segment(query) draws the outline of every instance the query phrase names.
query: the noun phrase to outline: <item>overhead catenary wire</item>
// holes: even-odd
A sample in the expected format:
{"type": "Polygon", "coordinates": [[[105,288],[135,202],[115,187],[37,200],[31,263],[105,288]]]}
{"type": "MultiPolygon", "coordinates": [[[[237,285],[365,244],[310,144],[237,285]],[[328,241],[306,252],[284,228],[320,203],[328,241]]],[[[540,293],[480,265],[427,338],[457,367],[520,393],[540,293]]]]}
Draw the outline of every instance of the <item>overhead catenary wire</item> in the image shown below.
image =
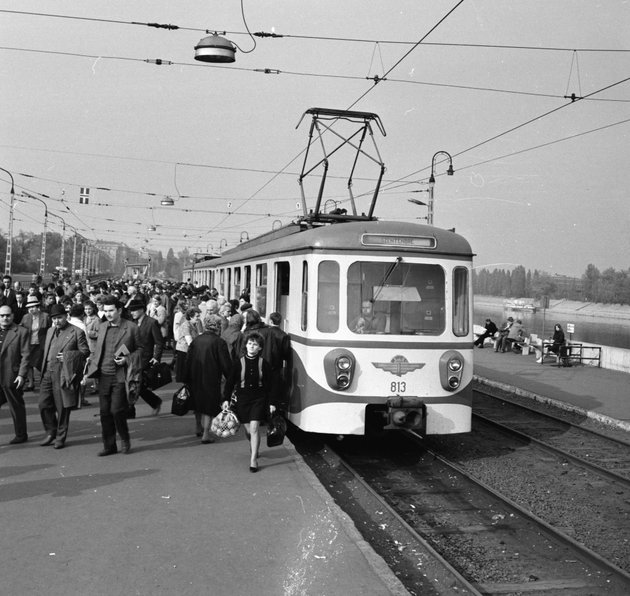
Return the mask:
{"type": "MultiPolygon", "coordinates": [[[[232,31],[221,28],[204,28],[153,22],[144,22],[81,16],[4,9],[0,9],[0,13],[53,18],[102,23],[149,27],[169,31],[176,31],[207,32],[217,30],[229,35],[244,35],[270,39],[292,39],[316,41],[358,43],[366,44],[415,45],[418,41],[402,40],[393,40],[370,38],[359,38],[335,36],[288,34],[282,34],[274,32],[256,32],[252,33],[248,31],[232,31]]],[[[549,46],[539,46],[508,44],[460,43],[448,42],[424,42],[423,45],[431,46],[494,49],[523,50],[528,51],[569,52],[577,51],[584,52],[630,52],[630,49],[618,48],[584,48],[549,46]]]]}

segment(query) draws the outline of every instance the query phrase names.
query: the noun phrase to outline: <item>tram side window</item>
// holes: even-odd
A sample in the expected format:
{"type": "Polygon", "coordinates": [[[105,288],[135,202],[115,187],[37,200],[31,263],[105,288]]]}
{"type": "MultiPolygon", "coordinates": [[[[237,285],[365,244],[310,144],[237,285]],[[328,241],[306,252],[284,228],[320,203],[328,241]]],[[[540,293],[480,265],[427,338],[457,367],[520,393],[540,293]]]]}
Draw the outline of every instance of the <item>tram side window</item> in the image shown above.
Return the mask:
{"type": "Polygon", "coordinates": [[[234,296],[238,298],[241,294],[241,269],[240,267],[236,267],[235,269],[234,267],[234,296]]]}
{"type": "Polygon", "coordinates": [[[262,318],[267,316],[266,302],[267,300],[267,264],[256,265],[255,289],[256,303],[256,308],[262,318]]]}
{"type": "Polygon", "coordinates": [[[281,313],[285,320],[290,321],[292,318],[291,314],[288,310],[289,302],[290,280],[290,266],[289,262],[275,262],[275,311],[281,313]]]}
{"type": "Polygon", "coordinates": [[[226,291],[225,282],[225,269],[221,268],[219,272],[219,293],[229,298],[226,291]]]}
{"type": "Polygon", "coordinates": [[[319,331],[327,333],[333,333],[339,330],[339,303],[340,271],[339,264],[334,261],[323,261],[319,264],[318,271],[317,304],[317,327],[319,331]]]}
{"type": "Polygon", "coordinates": [[[469,277],[468,270],[463,267],[456,267],[453,272],[453,321],[452,319],[453,333],[457,336],[466,336],[469,331],[469,277]]]}
{"type": "Polygon", "coordinates": [[[301,304],[301,328],[304,332],[307,328],[308,306],[308,263],[304,260],[302,270],[302,281],[301,304]]]}
{"type": "Polygon", "coordinates": [[[400,334],[439,335],[445,330],[445,277],[443,268],[439,265],[419,264],[393,260],[389,262],[355,262],[348,268],[348,326],[351,331],[362,334],[400,334]]]}

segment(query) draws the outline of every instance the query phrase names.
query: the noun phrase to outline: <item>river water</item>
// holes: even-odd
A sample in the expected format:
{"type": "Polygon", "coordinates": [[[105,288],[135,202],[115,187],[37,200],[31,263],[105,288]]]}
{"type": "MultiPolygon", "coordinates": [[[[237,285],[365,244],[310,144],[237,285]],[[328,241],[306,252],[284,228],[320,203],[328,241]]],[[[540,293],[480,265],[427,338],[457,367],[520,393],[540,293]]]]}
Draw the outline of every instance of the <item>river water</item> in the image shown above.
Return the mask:
{"type": "Polygon", "coordinates": [[[615,321],[611,319],[597,319],[593,317],[581,317],[569,314],[559,314],[541,310],[535,313],[507,309],[500,305],[495,306],[482,304],[474,308],[474,323],[483,326],[486,318],[492,319],[499,327],[511,315],[515,320],[520,318],[527,333],[534,333],[541,337],[551,337],[553,333],[553,328],[556,323],[562,325],[566,338],[575,341],[581,341],[601,345],[630,349],[630,321],[626,320],[615,321]],[[576,331],[572,334],[567,334],[567,323],[573,323],[576,331]]]}

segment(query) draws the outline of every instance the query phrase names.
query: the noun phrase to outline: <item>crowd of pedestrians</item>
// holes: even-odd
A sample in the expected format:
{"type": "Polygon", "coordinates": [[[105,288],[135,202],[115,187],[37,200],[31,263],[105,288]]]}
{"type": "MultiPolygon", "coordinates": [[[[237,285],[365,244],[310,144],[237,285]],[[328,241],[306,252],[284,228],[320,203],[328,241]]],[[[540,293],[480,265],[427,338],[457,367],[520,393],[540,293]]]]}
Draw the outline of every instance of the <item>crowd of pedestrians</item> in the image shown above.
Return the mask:
{"type": "Polygon", "coordinates": [[[84,394],[98,395],[103,446],[99,456],[131,451],[128,420],[136,416],[135,399],[141,398],[150,406],[153,417],[160,413],[162,401],[149,386],[147,371],[160,363],[166,350],[172,354],[171,366],[177,381],[189,387],[196,424],[195,432],[204,444],[215,442],[210,433],[210,422],[224,407],[231,405],[245,427],[250,449],[250,471],[257,472],[261,424],[277,409],[286,409],[291,350],[288,336],[280,327],[282,316],[272,312],[267,325],[252,307],[246,291],[237,299],[229,300],[211,287],[154,280],[140,281],[106,280],[97,282],[75,283],[65,280],[47,284],[31,283],[27,289],[6,274],[0,285],[0,406],[6,402],[14,423],[15,436],[9,443],[18,444],[28,441],[24,392],[39,391],[38,403],[45,436],[39,445],[60,449],[66,447],[71,411],[90,404],[84,394]]]}

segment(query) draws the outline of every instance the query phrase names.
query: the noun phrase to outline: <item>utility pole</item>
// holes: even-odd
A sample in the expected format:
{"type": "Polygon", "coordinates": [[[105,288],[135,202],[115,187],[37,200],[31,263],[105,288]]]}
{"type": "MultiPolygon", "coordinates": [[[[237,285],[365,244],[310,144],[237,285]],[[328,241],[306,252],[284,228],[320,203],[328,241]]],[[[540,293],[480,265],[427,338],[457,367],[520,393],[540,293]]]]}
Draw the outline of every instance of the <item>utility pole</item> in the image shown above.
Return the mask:
{"type": "Polygon", "coordinates": [[[13,229],[14,207],[15,195],[13,175],[7,170],[1,167],[0,170],[8,174],[11,178],[10,203],[8,233],[5,264],[5,275],[11,275],[12,259],[12,249],[13,229]]]}

